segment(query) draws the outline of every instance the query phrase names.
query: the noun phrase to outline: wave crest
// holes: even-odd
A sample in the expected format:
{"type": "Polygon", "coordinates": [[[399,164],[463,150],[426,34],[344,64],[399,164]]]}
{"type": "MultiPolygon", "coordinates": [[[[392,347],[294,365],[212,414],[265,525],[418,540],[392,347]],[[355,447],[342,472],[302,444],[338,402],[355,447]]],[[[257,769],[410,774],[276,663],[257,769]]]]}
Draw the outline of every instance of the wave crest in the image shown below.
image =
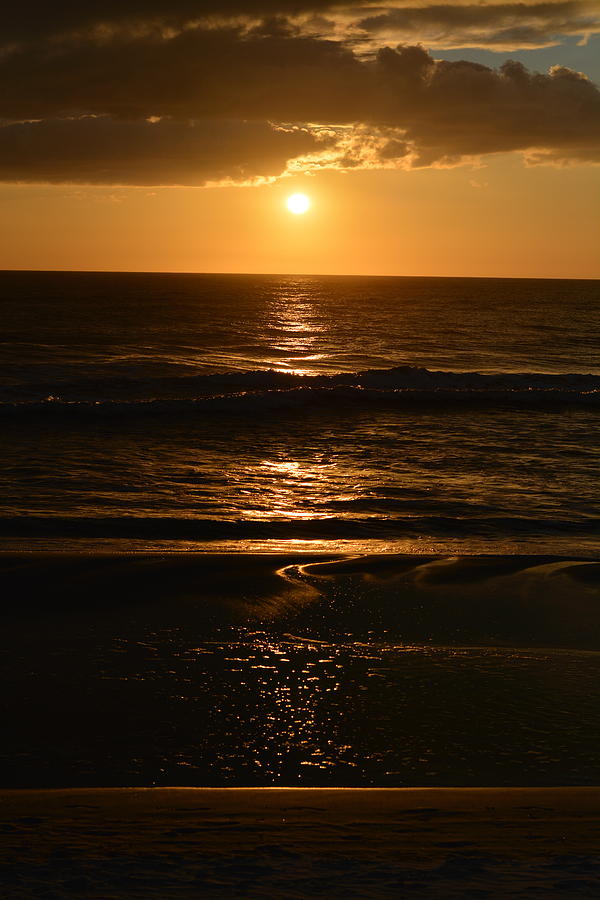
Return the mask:
{"type": "Polygon", "coordinates": [[[592,408],[600,406],[600,376],[580,374],[537,374],[533,373],[491,374],[464,372],[433,371],[422,367],[400,366],[387,369],[329,375],[303,375],[272,370],[148,379],[102,379],[92,382],[59,384],[33,399],[7,398],[0,405],[0,415],[72,414],[103,415],[157,415],[202,412],[209,413],[254,414],[274,410],[300,408],[331,411],[382,405],[408,409],[432,407],[450,410],[465,407],[557,408],[572,406],[592,408]]]}

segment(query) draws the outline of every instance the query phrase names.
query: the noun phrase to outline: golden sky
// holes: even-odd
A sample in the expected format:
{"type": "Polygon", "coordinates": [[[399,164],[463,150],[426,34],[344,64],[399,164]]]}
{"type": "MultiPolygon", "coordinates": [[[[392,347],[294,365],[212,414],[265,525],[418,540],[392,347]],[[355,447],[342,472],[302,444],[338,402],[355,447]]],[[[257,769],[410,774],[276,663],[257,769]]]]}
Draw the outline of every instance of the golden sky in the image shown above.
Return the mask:
{"type": "Polygon", "coordinates": [[[600,114],[599,67],[600,3],[575,0],[539,3],[333,3],[326,0],[226,0],[123,0],[91,1],[81,10],[67,2],[9,11],[0,48],[0,73],[6,89],[0,99],[0,268],[588,277],[600,277],[600,114]],[[305,215],[292,215],[285,206],[288,195],[304,191],[313,203],[305,215]]]}

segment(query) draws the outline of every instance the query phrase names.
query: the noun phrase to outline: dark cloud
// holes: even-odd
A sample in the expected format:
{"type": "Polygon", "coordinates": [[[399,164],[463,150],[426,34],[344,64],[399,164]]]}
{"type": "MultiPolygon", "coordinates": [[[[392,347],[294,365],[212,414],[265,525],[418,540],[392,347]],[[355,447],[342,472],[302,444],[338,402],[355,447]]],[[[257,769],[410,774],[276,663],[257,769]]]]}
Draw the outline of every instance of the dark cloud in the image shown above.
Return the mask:
{"type": "Polygon", "coordinates": [[[57,46],[51,44],[31,54],[27,48],[0,60],[0,82],[11,87],[0,96],[0,118],[18,119],[97,114],[131,118],[153,115],[186,118],[210,117],[271,118],[281,121],[310,121],[316,110],[329,121],[349,121],[353,116],[356,99],[349,93],[362,88],[365,67],[342,43],[311,38],[252,35],[246,37],[236,27],[215,30],[198,29],[185,32],[167,40],[155,35],[139,38],[123,37],[108,41],[73,41],[57,46]]]}
{"type": "Polygon", "coordinates": [[[90,117],[76,120],[52,120],[0,126],[0,180],[57,183],[141,185],[201,185],[214,181],[233,180],[239,182],[282,174],[288,159],[322,148],[326,143],[302,129],[275,129],[267,124],[222,121],[187,124],[168,121],[152,122],[128,122],[90,117]]]}
{"type": "Polygon", "coordinates": [[[2,41],[25,40],[41,36],[57,35],[89,29],[96,25],[160,22],[174,26],[179,26],[187,22],[213,16],[277,16],[327,10],[337,5],[333,0],[82,0],[59,0],[51,3],[46,0],[35,0],[27,4],[10,3],[2,12],[2,41]]]}
{"type": "Polygon", "coordinates": [[[531,73],[518,63],[506,63],[499,71],[470,62],[437,61],[420,46],[384,47],[372,56],[357,55],[347,43],[303,35],[278,17],[252,26],[196,27],[168,35],[153,31],[82,35],[17,47],[0,59],[0,78],[6,89],[0,96],[0,179],[140,184],[161,183],[197,184],[224,178],[239,180],[281,174],[289,160],[312,155],[298,166],[446,165],[480,154],[520,150],[554,159],[597,160],[600,141],[600,91],[583,76],[562,66],[546,74],[531,73]],[[148,117],[161,117],[160,126],[146,123],[148,117]],[[296,130],[278,131],[276,126],[291,124],[296,130]]]}
{"type": "Polygon", "coordinates": [[[550,151],[556,159],[600,161],[600,91],[582,75],[563,67],[556,67],[546,75],[531,73],[518,62],[507,62],[498,71],[472,63],[439,61],[432,68],[417,102],[404,120],[404,139],[412,141],[416,154],[414,164],[425,165],[458,161],[461,157],[534,148],[550,151]]]}
{"type": "Polygon", "coordinates": [[[574,35],[586,35],[600,30],[600,5],[582,0],[565,0],[567,2],[466,4],[439,4],[391,8],[363,18],[356,22],[357,27],[372,35],[383,34],[388,40],[394,38],[403,42],[420,41],[432,46],[455,47],[473,46],[495,48],[537,47],[549,44],[562,37],[574,35]]]}
{"type": "Polygon", "coordinates": [[[84,2],[35,0],[28,4],[8,4],[3,11],[0,44],[58,37],[75,33],[113,33],[120,30],[152,30],[179,29],[193,22],[233,19],[255,23],[261,19],[284,23],[288,20],[301,21],[311,30],[334,31],[336,22],[344,27],[359,27],[371,37],[382,34],[403,42],[424,42],[432,46],[527,46],[545,46],[556,36],[593,34],[600,29],[600,15],[596,0],[562,0],[539,2],[498,3],[488,0],[474,4],[464,0],[453,3],[414,4],[414,0],[391,0],[382,3],[342,2],[338,0],[88,0],[84,2]]]}

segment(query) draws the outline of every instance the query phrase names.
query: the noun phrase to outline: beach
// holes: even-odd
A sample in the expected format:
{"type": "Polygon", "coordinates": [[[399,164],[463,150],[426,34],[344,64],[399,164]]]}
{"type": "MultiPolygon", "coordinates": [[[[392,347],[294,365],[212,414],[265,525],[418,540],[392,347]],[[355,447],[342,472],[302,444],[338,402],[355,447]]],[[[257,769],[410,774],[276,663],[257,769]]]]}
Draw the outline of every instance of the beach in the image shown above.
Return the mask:
{"type": "Polygon", "coordinates": [[[6,595],[0,613],[6,624],[43,621],[43,628],[69,627],[69,616],[93,617],[97,624],[137,611],[140,626],[150,621],[179,622],[187,618],[209,630],[218,626],[271,624],[281,632],[287,625],[303,629],[308,640],[372,635],[374,627],[404,643],[414,639],[436,644],[474,644],[560,647],[600,651],[600,562],[594,555],[514,554],[387,553],[383,554],[313,551],[215,553],[206,548],[164,551],[91,550],[86,548],[77,552],[44,551],[0,552],[0,577],[6,595]]]}
{"type": "Polygon", "coordinates": [[[0,49],[0,511],[0,900],[353,900],[600,900],[600,272],[599,268],[600,6],[598,0],[394,0],[341,3],[337,0],[34,0],[3,8],[0,49]]]}
{"type": "Polygon", "coordinates": [[[204,789],[163,788],[0,792],[0,826],[2,830],[4,895],[12,899],[83,897],[121,900],[125,898],[252,897],[304,898],[308,897],[407,898],[571,898],[596,896],[600,871],[600,789],[546,789],[204,789]]]}
{"type": "Polygon", "coordinates": [[[0,272],[5,333],[0,392],[3,450],[0,462],[0,660],[2,667],[0,777],[4,878],[6,898],[335,897],[586,897],[596,892],[600,769],[600,572],[598,502],[598,283],[566,280],[154,275],[0,272]]]}
{"type": "Polygon", "coordinates": [[[600,783],[598,710],[600,674],[599,564],[593,559],[530,556],[364,555],[320,554],[100,553],[5,553],[0,559],[4,598],[1,649],[5,669],[3,707],[6,734],[0,754],[3,787],[31,788],[187,786],[208,787],[351,787],[592,786],[600,783]]]}

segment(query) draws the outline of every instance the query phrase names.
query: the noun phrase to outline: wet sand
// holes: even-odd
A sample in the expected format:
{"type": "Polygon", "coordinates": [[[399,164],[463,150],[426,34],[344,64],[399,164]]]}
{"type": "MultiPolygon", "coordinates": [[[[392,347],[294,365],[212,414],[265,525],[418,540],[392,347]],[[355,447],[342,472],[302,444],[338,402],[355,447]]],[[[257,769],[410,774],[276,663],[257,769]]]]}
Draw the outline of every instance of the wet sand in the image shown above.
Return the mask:
{"type": "Polygon", "coordinates": [[[402,641],[523,647],[532,646],[600,650],[600,564],[597,559],[535,555],[475,555],[300,553],[137,552],[0,552],[0,616],[7,625],[39,622],[43,630],[87,617],[98,622],[120,617],[130,609],[144,621],[181,623],[190,620],[203,631],[223,625],[272,625],[314,638],[328,639],[351,633],[357,637],[379,634],[402,641]]]}
{"type": "Polygon", "coordinates": [[[240,789],[150,788],[0,792],[4,899],[77,897],[121,900],[125,898],[244,897],[310,898],[314,897],[407,898],[554,898],[597,897],[600,880],[600,788],[504,789],[240,789]]]}
{"type": "MultiPolygon", "coordinates": [[[[3,900],[94,898],[101,900],[195,897],[210,898],[449,898],[596,898],[600,891],[600,789],[591,787],[485,788],[190,788],[150,787],[0,791],[0,892],[3,900]]],[[[191,628],[196,647],[211,629],[227,625],[269,628],[269,640],[319,643],[350,631],[357,643],[375,627],[388,638],[454,642],[600,648],[599,570],[594,560],[551,557],[344,557],[336,555],[156,553],[136,554],[20,554],[0,554],[0,576],[3,586],[4,648],[15,684],[6,701],[9,731],[23,731],[23,746],[45,754],[57,733],[62,740],[54,769],[64,757],[72,771],[70,743],[93,717],[92,738],[103,733],[110,754],[122,739],[132,713],[140,714],[140,683],[116,682],[120,706],[91,703],[83,688],[103,674],[91,651],[113,635],[140,638],[141,626],[191,628]],[[25,684],[31,694],[29,706],[23,702],[25,684]]],[[[148,704],[148,722],[163,721],[153,693],[148,704]]],[[[130,669],[139,663],[136,655],[125,658],[130,669]]],[[[176,729],[174,738],[180,748],[183,730],[176,729]]],[[[506,736],[498,731],[495,743],[500,748],[506,736]]]]}

